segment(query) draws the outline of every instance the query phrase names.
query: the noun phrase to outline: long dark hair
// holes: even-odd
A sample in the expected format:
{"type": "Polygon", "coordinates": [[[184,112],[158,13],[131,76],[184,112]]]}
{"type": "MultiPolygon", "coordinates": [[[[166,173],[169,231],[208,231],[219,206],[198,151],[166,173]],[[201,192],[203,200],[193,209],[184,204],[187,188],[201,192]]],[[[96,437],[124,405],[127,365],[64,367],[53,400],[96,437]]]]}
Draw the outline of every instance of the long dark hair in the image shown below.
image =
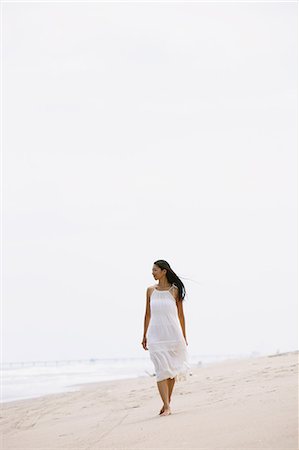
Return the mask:
{"type": "Polygon", "coordinates": [[[167,279],[170,284],[175,284],[177,287],[179,291],[179,300],[182,301],[184,300],[186,292],[185,287],[182,281],[172,269],[167,261],[163,260],[158,260],[153,263],[162,269],[167,269],[166,276],[167,279]]]}

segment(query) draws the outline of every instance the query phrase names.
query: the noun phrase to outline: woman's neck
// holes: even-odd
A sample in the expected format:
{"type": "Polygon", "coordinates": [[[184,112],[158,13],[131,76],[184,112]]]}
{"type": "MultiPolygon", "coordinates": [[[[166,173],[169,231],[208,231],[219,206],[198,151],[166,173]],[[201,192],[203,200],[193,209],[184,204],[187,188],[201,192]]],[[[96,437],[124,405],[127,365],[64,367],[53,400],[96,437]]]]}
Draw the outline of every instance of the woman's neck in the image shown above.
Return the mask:
{"type": "Polygon", "coordinates": [[[160,283],[159,281],[158,286],[160,288],[164,288],[162,289],[170,287],[171,285],[172,284],[165,282],[167,283],[160,283]]]}

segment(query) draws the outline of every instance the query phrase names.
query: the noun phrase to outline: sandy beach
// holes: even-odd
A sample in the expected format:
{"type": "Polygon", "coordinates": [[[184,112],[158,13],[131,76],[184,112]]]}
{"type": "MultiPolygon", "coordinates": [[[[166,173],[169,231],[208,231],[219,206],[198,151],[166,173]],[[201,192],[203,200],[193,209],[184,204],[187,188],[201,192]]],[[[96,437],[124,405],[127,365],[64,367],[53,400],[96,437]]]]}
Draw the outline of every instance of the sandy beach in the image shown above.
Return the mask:
{"type": "Polygon", "coordinates": [[[149,376],[130,379],[88,384],[80,386],[80,391],[48,395],[38,398],[1,404],[1,423],[2,449],[71,449],[123,449],[235,449],[242,450],[265,449],[298,450],[298,352],[290,352],[253,358],[227,361],[193,369],[187,381],[175,384],[171,404],[172,415],[160,417],[159,412],[162,405],[155,379],[149,376]]]}

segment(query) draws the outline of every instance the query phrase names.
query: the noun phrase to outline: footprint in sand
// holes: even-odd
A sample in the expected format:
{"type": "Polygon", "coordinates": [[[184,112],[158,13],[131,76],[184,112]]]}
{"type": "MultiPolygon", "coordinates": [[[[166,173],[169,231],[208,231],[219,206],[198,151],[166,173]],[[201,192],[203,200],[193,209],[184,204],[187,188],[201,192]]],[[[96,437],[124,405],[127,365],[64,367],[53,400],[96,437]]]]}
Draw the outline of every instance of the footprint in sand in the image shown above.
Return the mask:
{"type": "Polygon", "coordinates": [[[124,408],[125,410],[129,409],[138,408],[141,406],[139,405],[135,405],[131,406],[128,406],[124,408]]]}

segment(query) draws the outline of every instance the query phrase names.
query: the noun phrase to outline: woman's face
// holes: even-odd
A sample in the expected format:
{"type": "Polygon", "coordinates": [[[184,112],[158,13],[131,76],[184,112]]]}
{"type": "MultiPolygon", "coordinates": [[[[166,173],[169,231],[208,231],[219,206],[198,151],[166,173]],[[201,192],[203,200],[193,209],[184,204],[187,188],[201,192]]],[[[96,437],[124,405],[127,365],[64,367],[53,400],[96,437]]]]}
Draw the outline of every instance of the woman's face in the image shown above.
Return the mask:
{"type": "Polygon", "coordinates": [[[154,264],[152,270],[152,272],[154,279],[158,280],[166,273],[166,269],[162,269],[154,264]]]}

